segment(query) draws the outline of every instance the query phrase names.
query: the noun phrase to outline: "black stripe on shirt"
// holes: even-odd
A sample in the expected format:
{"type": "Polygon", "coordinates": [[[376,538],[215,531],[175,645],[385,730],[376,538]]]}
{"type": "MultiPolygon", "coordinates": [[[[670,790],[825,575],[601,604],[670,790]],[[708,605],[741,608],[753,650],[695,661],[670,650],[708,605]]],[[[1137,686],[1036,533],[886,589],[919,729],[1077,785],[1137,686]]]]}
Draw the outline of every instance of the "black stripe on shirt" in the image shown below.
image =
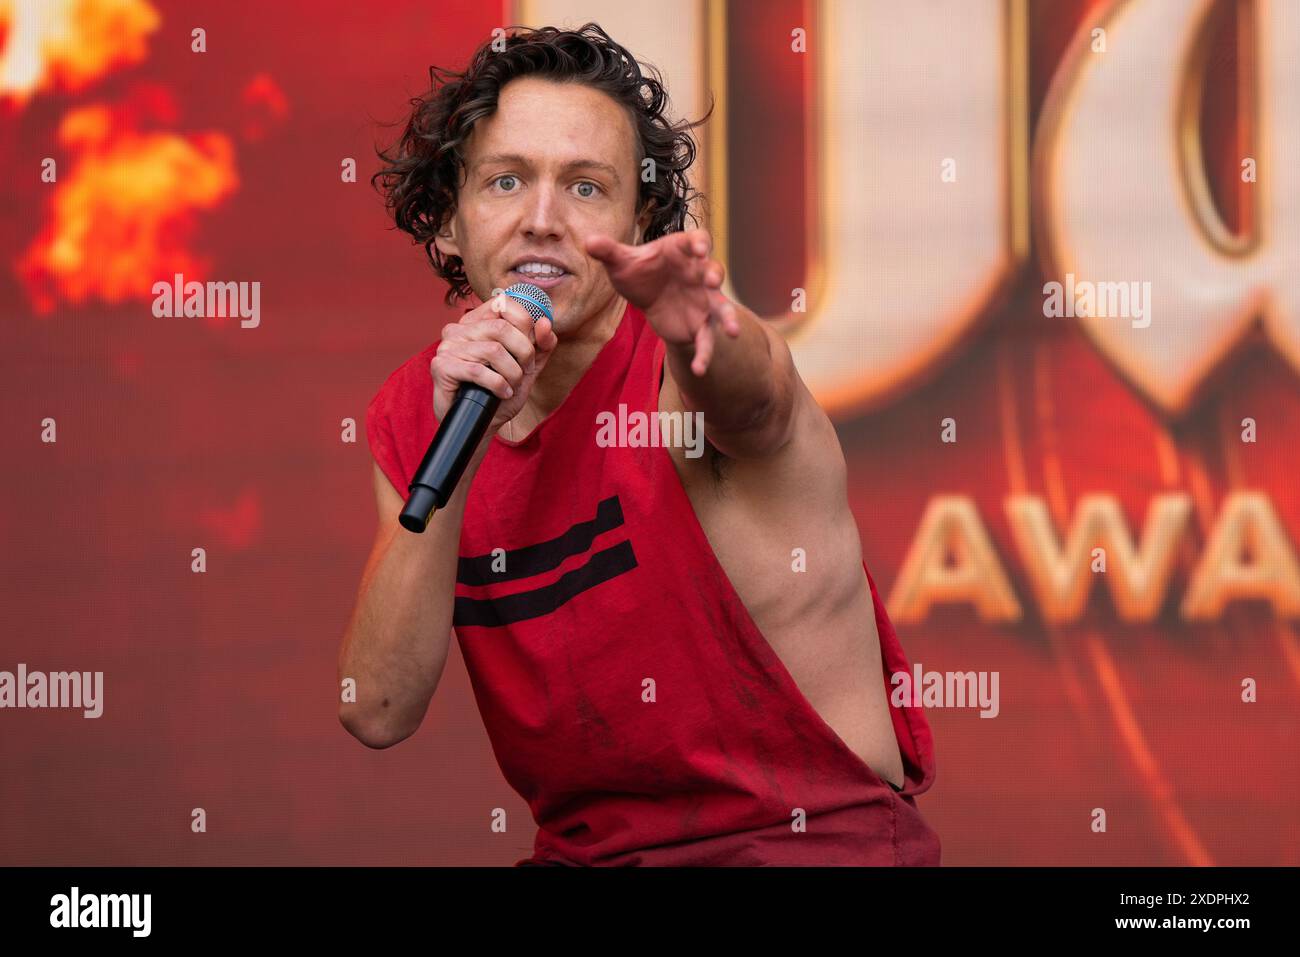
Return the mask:
{"type": "Polygon", "coordinates": [[[505,551],[505,567],[503,571],[493,571],[492,564],[503,556],[484,555],[471,557],[460,557],[457,570],[457,583],[474,586],[530,577],[556,568],[568,557],[587,552],[598,535],[624,524],[624,517],[618,497],[613,495],[600,502],[594,519],[576,523],[558,537],[539,543],[505,551]]]}
{"type": "Polygon", "coordinates": [[[495,627],[548,614],[578,594],[637,567],[637,563],[630,541],[625,540],[592,555],[585,564],[562,575],[552,584],[515,594],[487,599],[455,597],[453,627],[470,626],[495,627]]]}

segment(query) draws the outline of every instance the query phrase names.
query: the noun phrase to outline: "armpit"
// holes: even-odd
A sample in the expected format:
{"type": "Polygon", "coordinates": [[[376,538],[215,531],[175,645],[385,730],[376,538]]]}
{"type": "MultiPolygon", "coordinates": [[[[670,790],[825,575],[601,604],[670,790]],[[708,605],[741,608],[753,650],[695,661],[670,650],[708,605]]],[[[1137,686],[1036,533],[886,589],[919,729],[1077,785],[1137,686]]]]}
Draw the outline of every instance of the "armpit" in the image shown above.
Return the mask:
{"type": "Polygon", "coordinates": [[[705,442],[711,471],[715,484],[715,488],[723,485],[727,479],[725,473],[732,460],[713,445],[706,437],[705,442]]]}

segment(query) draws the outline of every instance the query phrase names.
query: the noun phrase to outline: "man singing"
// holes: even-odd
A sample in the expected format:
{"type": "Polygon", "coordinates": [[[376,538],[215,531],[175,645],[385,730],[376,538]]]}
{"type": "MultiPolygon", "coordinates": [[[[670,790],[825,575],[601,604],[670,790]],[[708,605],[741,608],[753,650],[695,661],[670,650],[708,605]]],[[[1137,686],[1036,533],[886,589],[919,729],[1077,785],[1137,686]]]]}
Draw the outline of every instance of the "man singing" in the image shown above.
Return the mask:
{"type": "Polygon", "coordinates": [[[357,700],[340,706],[341,723],[368,747],[388,748],[416,731],[441,678],[454,628],[496,758],[509,784],[527,801],[539,828],[530,865],[935,865],[941,844],[915,806],[936,775],[931,732],[920,708],[891,706],[889,675],[911,669],[865,566],[846,490],[846,464],[832,424],[799,378],[784,338],[719,291],[724,277],[705,230],[684,230],[692,195],[685,176],[696,154],[689,123],[670,121],[659,76],[592,23],[579,29],[523,31],[478,49],[464,73],[436,72],[376,177],[397,225],[423,245],[452,302],[474,296],[478,303],[390,376],[367,408],[380,525],[339,656],[340,677],[356,679],[357,700]],[[502,400],[450,502],[416,535],[397,524],[406,489],[461,382],[477,382],[502,400]],[[556,319],[533,321],[518,302],[493,292],[521,281],[545,288],[556,319]],[[692,448],[685,429],[609,428],[610,415],[628,422],[703,422],[703,442],[692,448]]]}

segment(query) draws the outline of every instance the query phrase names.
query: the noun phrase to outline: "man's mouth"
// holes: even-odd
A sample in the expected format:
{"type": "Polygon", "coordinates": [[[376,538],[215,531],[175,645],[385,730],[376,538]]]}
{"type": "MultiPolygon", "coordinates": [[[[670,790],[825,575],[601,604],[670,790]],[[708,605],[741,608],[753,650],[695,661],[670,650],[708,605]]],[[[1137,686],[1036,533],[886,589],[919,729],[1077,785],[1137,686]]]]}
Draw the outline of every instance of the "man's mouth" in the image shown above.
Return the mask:
{"type": "Polygon", "coordinates": [[[544,289],[552,288],[571,275],[565,268],[557,263],[541,260],[523,260],[514,266],[509,272],[511,277],[516,281],[530,282],[544,289]]]}

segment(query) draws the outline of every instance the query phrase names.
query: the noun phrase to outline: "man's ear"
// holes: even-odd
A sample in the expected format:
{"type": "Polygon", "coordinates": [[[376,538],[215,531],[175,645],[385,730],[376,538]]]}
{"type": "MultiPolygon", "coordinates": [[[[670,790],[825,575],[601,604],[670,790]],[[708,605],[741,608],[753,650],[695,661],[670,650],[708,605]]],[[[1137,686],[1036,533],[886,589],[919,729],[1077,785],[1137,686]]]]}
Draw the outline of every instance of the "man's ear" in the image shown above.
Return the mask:
{"type": "Polygon", "coordinates": [[[435,246],[443,257],[454,256],[459,256],[459,245],[455,238],[454,221],[454,216],[449,215],[441,228],[435,235],[435,246]]]}
{"type": "Polygon", "coordinates": [[[643,208],[639,216],[634,225],[634,231],[630,244],[635,246],[640,245],[644,242],[644,235],[650,224],[652,219],[652,210],[648,202],[643,208]]]}

